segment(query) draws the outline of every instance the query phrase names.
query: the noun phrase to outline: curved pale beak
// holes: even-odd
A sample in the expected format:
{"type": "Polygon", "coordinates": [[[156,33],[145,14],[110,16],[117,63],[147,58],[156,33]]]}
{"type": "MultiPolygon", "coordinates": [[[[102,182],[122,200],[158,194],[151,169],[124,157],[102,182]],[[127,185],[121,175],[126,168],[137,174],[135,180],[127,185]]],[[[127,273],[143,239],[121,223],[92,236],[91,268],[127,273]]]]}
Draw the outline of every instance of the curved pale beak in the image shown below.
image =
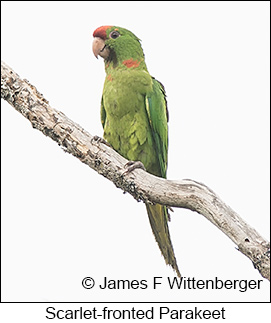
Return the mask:
{"type": "Polygon", "coordinates": [[[98,37],[95,37],[93,41],[92,48],[93,52],[95,57],[98,58],[98,55],[105,59],[109,56],[110,51],[106,45],[104,40],[98,37]]]}

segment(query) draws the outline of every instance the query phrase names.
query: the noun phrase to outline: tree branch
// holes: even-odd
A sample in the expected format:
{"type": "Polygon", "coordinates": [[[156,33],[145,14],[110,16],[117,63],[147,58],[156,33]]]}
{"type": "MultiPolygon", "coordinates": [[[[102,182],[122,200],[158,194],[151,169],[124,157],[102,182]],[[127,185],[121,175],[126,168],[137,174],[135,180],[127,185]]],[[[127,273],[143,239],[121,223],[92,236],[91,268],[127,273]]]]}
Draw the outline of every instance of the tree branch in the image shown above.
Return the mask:
{"type": "Polygon", "coordinates": [[[205,217],[222,231],[237,245],[239,250],[250,259],[263,277],[270,280],[270,244],[251,227],[235,212],[220,199],[213,191],[203,184],[190,180],[174,181],[156,177],[138,168],[131,173],[125,174],[124,165],[128,162],[109,146],[96,139],[80,126],[68,118],[61,112],[52,108],[47,100],[26,79],[22,80],[12,69],[2,62],[1,67],[1,97],[5,100],[30,121],[33,127],[52,139],[67,152],[73,155],[93,169],[114,183],[117,187],[130,194],[138,201],[163,204],[172,207],[177,207],[189,209],[197,212],[205,217]]]}

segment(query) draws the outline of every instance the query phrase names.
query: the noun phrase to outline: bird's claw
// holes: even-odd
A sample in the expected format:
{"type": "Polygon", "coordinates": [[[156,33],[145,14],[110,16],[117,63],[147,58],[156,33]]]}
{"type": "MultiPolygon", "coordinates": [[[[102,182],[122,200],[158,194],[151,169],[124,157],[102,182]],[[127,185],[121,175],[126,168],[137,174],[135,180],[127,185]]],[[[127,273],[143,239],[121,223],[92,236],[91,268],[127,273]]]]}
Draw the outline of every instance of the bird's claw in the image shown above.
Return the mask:
{"type": "Polygon", "coordinates": [[[145,172],[146,170],[142,162],[138,161],[130,161],[125,164],[124,168],[126,168],[126,171],[122,174],[124,175],[129,173],[136,169],[143,169],[145,172]]]}
{"type": "Polygon", "coordinates": [[[91,140],[92,144],[94,140],[96,142],[99,144],[101,143],[107,145],[108,147],[112,147],[106,140],[96,135],[95,134],[91,140]]]}

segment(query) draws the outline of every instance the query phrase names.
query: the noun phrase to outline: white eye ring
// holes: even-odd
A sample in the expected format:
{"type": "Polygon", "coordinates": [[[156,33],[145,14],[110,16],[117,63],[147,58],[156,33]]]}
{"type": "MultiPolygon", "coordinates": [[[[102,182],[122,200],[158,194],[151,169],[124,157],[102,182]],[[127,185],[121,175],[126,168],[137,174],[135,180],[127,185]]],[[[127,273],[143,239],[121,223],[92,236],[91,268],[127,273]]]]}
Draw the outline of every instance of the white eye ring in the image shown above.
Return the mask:
{"type": "Polygon", "coordinates": [[[120,35],[118,31],[114,30],[115,31],[112,31],[109,35],[110,38],[115,39],[119,37],[120,35]]]}

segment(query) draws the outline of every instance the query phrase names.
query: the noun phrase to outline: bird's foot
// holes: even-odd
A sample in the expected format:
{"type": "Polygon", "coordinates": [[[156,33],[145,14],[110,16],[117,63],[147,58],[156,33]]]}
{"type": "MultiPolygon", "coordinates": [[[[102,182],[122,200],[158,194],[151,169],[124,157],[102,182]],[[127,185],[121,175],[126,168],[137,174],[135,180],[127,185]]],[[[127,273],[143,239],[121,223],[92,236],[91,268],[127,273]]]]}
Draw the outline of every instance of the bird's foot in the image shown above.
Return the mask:
{"type": "Polygon", "coordinates": [[[124,175],[129,173],[138,168],[143,170],[146,171],[146,170],[142,162],[138,161],[130,161],[125,164],[124,168],[126,168],[126,171],[122,174],[124,175]]]}
{"type": "Polygon", "coordinates": [[[96,142],[99,144],[101,143],[107,145],[108,147],[112,147],[106,140],[96,135],[95,134],[91,140],[92,144],[94,140],[96,142]]]}

